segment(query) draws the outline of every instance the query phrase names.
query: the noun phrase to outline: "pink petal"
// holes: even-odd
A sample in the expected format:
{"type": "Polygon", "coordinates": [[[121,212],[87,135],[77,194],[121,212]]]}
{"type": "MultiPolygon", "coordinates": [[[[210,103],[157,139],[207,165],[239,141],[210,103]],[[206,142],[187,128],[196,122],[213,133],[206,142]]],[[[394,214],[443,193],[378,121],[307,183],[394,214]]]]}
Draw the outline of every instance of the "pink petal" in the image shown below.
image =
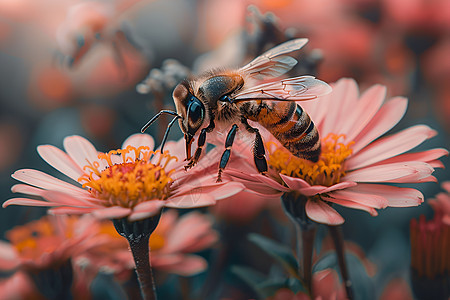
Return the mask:
{"type": "Polygon", "coordinates": [[[76,181],[84,174],[83,170],[63,151],[53,146],[49,145],[44,145],[36,147],[40,156],[50,165],[62,173],[66,175],[76,181]]]}
{"type": "Polygon", "coordinates": [[[0,270],[5,271],[7,271],[15,269],[20,263],[20,259],[14,247],[9,243],[0,240],[0,270]]]}
{"type": "Polygon", "coordinates": [[[358,152],[371,142],[389,130],[399,122],[403,116],[406,110],[407,106],[407,99],[402,97],[396,97],[387,101],[381,108],[378,112],[361,132],[354,139],[355,143],[352,148],[355,155],[358,152]]]}
{"type": "Polygon", "coordinates": [[[181,160],[183,160],[185,156],[184,138],[181,138],[181,139],[175,142],[176,141],[167,141],[165,145],[165,150],[168,150],[170,155],[176,156],[177,157],[181,160]]]}
{"type": "Polygon", "coordinates": [[[102,219],[118,219],[123,218],[129,215],[132,211],[132,209],[118,206],[112,206],[114,207],[110,207],[101,209],[97,209],[93,211],[92,210],[92,215],[97,218],[102,219]]]}
{"type": "Polygon", "coordinates": [[[212,189],[209,193],[216,201],[219,200],[225,199],[231,197],[236,194],[244,190],[245,189],[244,185],[238,182],[229,182],[219,187],[212,189]]]}
{"type": "Polygon", "coordinates": [[[128,145],[132,146],[136,148],[138,148],[141,146],[148,146],[150,151],[154,149],[154,140],[151,135],[145,134],[143,134],[137,133],[132,135],[125,140],[122,145],[122,149],[125,149],[128,145]]]}
{"type": "Polygon", "coordinates": [[[48,213],[52,215],[63,215],[67,214],[69,215],[73,214],[75,215],[92,213],[91,212],[97,209],[94,207],[87,208],[73,207],[68,207],[62,206],[64,207],[59,207],[53,208],[48,210],[48,213]]]}
{"type": "Polygon", "coordinates": [[[346,119],[345,124],[342,129],[339,130],[339,132],[346,135],[346,140],[351,141],[358,135],[377,112],[380,108],[383,102],[386,95],[386,87],[381,85],[375,85],[365,91],[357,102],[356,107],[350,109],[355,113],[348,115],[346,119]]]}
{"type": "Polygon", "coordinates": [[[364,182],[405,182],[405,180],[411,180],[411,182],[422,179],[431,174],[434,170],[432,167],[425,163],[419,162],[406,162],[402,163],[396,163],[367,167],[361,169],[349,172],[343,179],[347,181],[364,182]]]}
{"type": "Polygon", "coordinates": [[[211,246],[219,240],[219,236],[217,232],[210,230],[211,231],[207,234],[203,235],[200,239],[197,240],[195,244],[186,245],[186,247],[184,247],[183,252],[187,253],[191,253],[201,251],[211,246]]]}
{"type": "Polygon", "coordinates": [[[347,165],[348,170],[358,169],[381,161],[395,156],[405,152],[417,146],[427,139],[431,138],[437,134],[437,132],[429,127],[424,125],[417,125],[406,129],[388,137],[381,138],[359,152],[348,160],[347,165]]]}
{"type": "Polygon", "coordinates": [[[12,186],[11,191],[14,193],[20,193],[29,195],[33,196],[37,196],[41,197],[43,193],[45,190],[38,188],[25,184],[17,184],[12,186]]]}
{"type": "Polygon", "coordinates": [[[154,251],[150,256],[150,260],[152,265],[155,269],[164,270],[168,267],[179,263],[182,261],[184,255],[180,254],[167,254],[154,251]]]}
{"type": "Polygon", "coordinates": [[[196,247],[205,238],[209,240],[209,236],[212,236],[214,242],[217,238],[217,233],[211,229],[212,224],[212,220],[208,218],[204,215],[198,212],[191,212],[181,217],[172,229],[167,239],[164,251],[171,252],[194,252],[194,250],[188,251],[187,249],[196,247]]]}
{"type": "Polygon", "coordinates": [[[190,208],[206,206],[212,205],[216,203],[215,199],[211,195],[203,193],[194,193],[190,194],[187,194],[170,198],[167,200],[165,205],[166,207],[177,208],[190,208]]]}
{"type": "MultiPolygon", "coordinates": [[[[334,101],[333,92],[329,93],[331,94],[324,95],[313,101],[305,101],[301,103],[302,108],[304,109],[315,123],[316,126],[318,126],[323,122],[325,117],[326,117],[327,112],[328,111],[322,108],[324,107],[328,107],[333,104],[334,101]]],[[[333,90],[336,86],[336,83],[332,86],[333,90]]],[[[264,136],[266,135],[261,135],[264,136]]]]}
{"type": "Polygon", "coordinates": [[[64,193],[53,191],[44,191],[41,196],[51,203],[55,203],[67,206],[80,207],[104,207],[102,206],[97,204],[90,201],[90,199],[85,197],[80,197],[72,196],[66,193],[64,193]]]}
{"type": "Polygon", "coordinates": [[[349,188],[357,185],[357,183],[356,182],[348,181],[345,181],[338,183],[326,188],[322,193],[328,193],[336,190],[340,190],[349,188]]]}
{"type": "Polygon", "coordinates": [[[94,146],[86,139],[82,137],[78,136],[70,136],[65,138],[63,143],[66,151],[76,164],[82,169],[87,165],[96,161],[100,163],[99,169],[102,170],[106,167],[106,163],[98,158],[98,153],[94,146]]]}
{"type": "Polygon", "coordinates": [[[354,189],[350,190],[339,190],[329,194],[330,197],[354,202],[365,206],[379,209],[388,207],[388,200],[382,196],[375,193],[362,193],[359,191],[354,189]]]}
{"type": "Polygon", "coordinates": [[[447,156],[449,152],[445,149],[441,148],[436,148],[438,149],[433,149],[425,151],[413,153],[407,153],[396,156],[383,161],[383,164],[400,162],[415,161],[420,161],[429,163],[438,159],[442,157],[443,156],[447,156]]]}
{"type": "Polygon", "coordinates": [[[187,194],[191,194],[208,193],[217,200],[218,200],[233,196],[233,195],[242,191],[245,187],[244,185],[238,182],[227,182],[226,180],[220,183],[216,183],[216,179],[208,174],[207,173],[205,177],[202,173],[197,177],[195,173],[191,173],[191,176],[175,179],[172,194],[173,197],[177,197],[182,196],[187,194]]]}
{"type": "Polygon", "coordinates": [[[379,195],[385,198],[388,202],[388,206],[393,207],[403,207],[416,206],[422,203],[424,198],[421,192],[415,189],[409,188],[403,188],[394,186],[378,184],[366,184],[362,183],[349,190],[355,191],[361,193],[379,195]]]}
{"type": "Polygon", "coordinates": [[[23,299],[42,299],[42,296],[38,292],[35,286],[29,276],[25,272],[21,271],[14,272],[14,274],[7,278],[3,278],[0,282],[0,299],[16,300],[23,299]]]}
{"type": "Polygon", "coordinates": [[[400,179],[390,181],[388,182],[397,183],[409,183],[413,182],[416,183],[433,182],[437,183],[438,181],[436,177],[434,176],[429,176],[417,178],[418,176],[414,174],[400,179]]]}
{"type": "Polygon", "coordinates": [[[331,132],[341,129],[346,119],[341,117],[349,110],[345,110],[355,105],[359,93],[357,83],[352,79],[342,79],[337,82],[332,91],[331,96],[334,101],[329,101],[327,108],[327,115],[323,120],[320,125],[320,131],[324,136],[331,132]]]}
{"type": "Polygon", "coordinates": [[[441,185],[443,189],[445,189],[449,194],[450,192],[450,181],[445,181],[447,182],[443,182],[441,185]]]}
{"type": "Polygon", "coordinates": [[[199,256],[195,255],[183,255],[181,261],[175,264],[169,265],[159,268],[160,270],[176,274],[183,276],[191,276],[202,272],[207,269],[207,264],[206,260],[199,256]]]}
{"type": "Polygon", "coordinates": [[[445,168],[444,164],[440,161],[438,160],[434,160],[436,161],[432,161],[428,162],[429,165],[435,169],[440,168],[444,169],[445,168]]]}
{"type": "Polygon", "coordinates": [[[423,172],[420,172],[412,174],[401,178],[395,179],[386,182],[393,183],[415,183],[434,182],[438,182],[437,178],[434,176],[426,176],[428,175],[421,173],[423,172]]]}
{"type": "Polygon", "coordinates": [[[289,191],[289,189],[281,185],[273,179],[263,175],[259,174],[248,174],[234,170],[230,170],[225,173],[229,175],[235,180],[236,180],[244,185],[246,189],[256,194],[268,195],[272,195],[274,196],[282,194],[282,191],[289,191]],[[265,183],[267,180],[267,184],[265,183]]]}
{"type": "Polygon", "coordinates": [[[344,223],[344,220],[340,214],[329,205],[324,202],[320,200],[308,200],[305,207],[307,216],[312,220],[316,222],[331,225],[340,225],[344,223]]]}
{"type": "MultiPolygon", "coordinates": [[[[291,190],[298,190],[308,188],[312,187],[304,180],[299,178],[297,178],[292,177],[282,174],[280,174],[280,176],[287,185],[291,190]]],[[[322,189],[326,188],[321,186],[322,189]]]]}
{"type": "Polygon", "coordinates": [[[268,187],[281,192],[288,192],[289,190],[289,188],[282,185],[275,180],[267,176],[266,176],[259,174],[255,174],[251,176],[264,184],[268,187]]]}
{"type": "Polygon", "coordinates": [[[40,171],[29,169],[23,169],[19,170],[12,174],[12,177],[15,179],[23,182],[43,189],[63,192],[87,196],[85,195],[89,195],[89,192],[69,183],[56,178],[40,171]]]}
{"type": "Polygon", "coordinates": [[[378,215],[377,211],[373,208],[360,203],[358,203],[348,200],[338,198],[322,197],[322,200],[334,203],[343,206],[354,209],[362,210],[367,212],[371,215],[373,216],[377,216],[378,215]]]}
{"type": "Polygon", "coordinates": [[[135,206],[132,213],[129,215],[128,220],[131,222],[144,219],[155,215],[164,207],[165,201],[159,200],[152,200],[144,202],[143,202],[135,206]]]}
{"type": "Polygon", "coordinates": [[[14,205],[31,206],[47,207],[50,206],[60,206],[61,204],[54,203],[50,203],[46,201],[36,200],[31,199],[27,198],[13,198],[6,201],[2,204],[2,207],[5,208],[10,205],[14,205]]]}
{"type": "Polygon", "coordinates": [[[340,189],[344,189],[356,185],[357,183],[349,181],[343,182],[333,185],[329,187],[317,185],[311,186],[304,180],[299,178],[295,178],[281,174],[279,175],[283,180],[288,185],[291,190],[294,190],[306,196],[313,196],[313,195],[325,193],[340,189]]]}
{"type": "Polygon", "coordinates": [[[171,230],[172,227],[174,226],[178,219],[178,215],[177,210],[173,209],[165,209],[161,217],[157,228],[158,232],[165,233],[171,230]]]}
{"type": "Polygon", "coordinates": [[[445,223],[443,224],[450,225],[450,215],[447,215],[443,216],[442,221],[445,223]]]}

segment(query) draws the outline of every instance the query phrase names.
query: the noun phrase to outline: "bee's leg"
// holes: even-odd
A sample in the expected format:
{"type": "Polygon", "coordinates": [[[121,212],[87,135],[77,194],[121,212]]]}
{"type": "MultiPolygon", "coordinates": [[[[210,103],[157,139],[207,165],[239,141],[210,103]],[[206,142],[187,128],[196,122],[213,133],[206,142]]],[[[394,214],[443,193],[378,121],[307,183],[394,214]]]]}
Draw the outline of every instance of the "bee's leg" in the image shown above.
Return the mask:
{"type": "Polygon", "coordinates": [[[263,174],[267,172],[268,168],[267,163],[265,156],[265,150],[261,135],[258,129],[250,126],[245,118],[242,118],[241,121],[242,123],[245,127],[248,132],[253,133],[255,134],[255,138],[253,146],[253,153],[255,166],[256,166],[259,172],[263,174]]]}
{"type": "Polygon", "coordinates": [[[185,167],[185,171],[193,167],[198,161],[201,155],[202,151],[203,148],[206,142],[206,133],[212,132],[215,127],[215,123],[211,120],[210,125],[209,123],[208,127],[202,129],[199,136],[198,141],[198,146],[194,154],[191,158],[189,162],[185,167]]]}
{"type": "Polygon", "coordinates": [[[227,137],[225,143],[225,151],[224,151],[220,160],[219,166],[218,177],[216,182],[220,182],[222,181],[221,177],[222,173],[228,162],[230,157],[231,152],[231,148],[233,144],[235,136],[236,133],[238,128],[237,124],[234,124],[231,128],[227,135],[227,137]]]}

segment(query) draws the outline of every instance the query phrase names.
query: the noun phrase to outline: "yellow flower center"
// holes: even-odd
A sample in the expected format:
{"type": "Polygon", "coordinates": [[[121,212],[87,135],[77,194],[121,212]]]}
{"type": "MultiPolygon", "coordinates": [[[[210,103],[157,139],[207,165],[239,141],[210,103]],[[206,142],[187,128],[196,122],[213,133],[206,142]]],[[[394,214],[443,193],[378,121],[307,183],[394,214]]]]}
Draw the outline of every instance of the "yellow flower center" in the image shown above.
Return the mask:
{"type": "Polygon", "coordinates": [[[149,147],[143,146],[136,148],[128,145],[126,149],[113,150],[107,153],[101,153],[98,157],[106,161],[108,165],[106,169],[99,171],[99,163],[95,162],[84,167],[84,171],[88,170],[90,171],[79,178],[79,182],[93,194],[96,198],[105,200],[105,206],[112,206],[133,207],[142,202],[155,199],[162,200],[167,199],[170,193],[170,186],[173,181],[170,176],[175,170],[166,171],[165,168],[170,161],[177,158],[169,155],[167,150],[162,155],[159,151],[149,151],[149,147]],[[120,163],[114,163],[113,155],[117,155],[123,161],[120,163]],[[156,163],[150,162],[151,157],[159,155],[156,163]]]}
{"type": "Polygon", "coordinates": [[[7,232],[6,236],[21,257],[25,259],[37,260],[45,253],[52,253],[59,247],[64,240],[73,237],[74,228],[74,224],[77,220],[77,217],[73,216],[68,216],[64,223],[64,227],[59,228],[64,230],[64,232],[58,232],[58,231],[48,217],[44,217],[39,220],[33,221],[25,225],[18,226],[7,232]]]}
{"type": "MultiPolygon", "coordinates": [[[[293,156],[290,152],[283,147],[279,147],[269,153],[268,164],[279,173],[293,177],[300,178],[312,185],[317,185],[330,186],[340,182],[340,180],[345,174],[344,162],[346,158],[352,154],[352,148],[353,142],[345,144],[340,141],[345,137],[342,135],[330,134],[322,140],[322,151],[319,159],[316,163],[293,156]]],[[[268,149],[272,149],[269,144],[268,149]]]]}

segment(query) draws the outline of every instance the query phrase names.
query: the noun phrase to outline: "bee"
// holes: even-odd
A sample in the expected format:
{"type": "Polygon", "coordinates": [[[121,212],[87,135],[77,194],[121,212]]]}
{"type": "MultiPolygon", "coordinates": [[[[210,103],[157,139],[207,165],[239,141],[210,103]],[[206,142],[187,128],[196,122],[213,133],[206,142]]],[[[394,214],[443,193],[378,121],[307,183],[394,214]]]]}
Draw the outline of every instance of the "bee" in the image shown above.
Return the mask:
{"type": "Polygon", "coordinates": [[[303,76],[266,82],[260,81],[277,77],[289,71],[298,61],[286,54],[301,48],[307,43],[308,39],[303,38],[288,41],[277,46],[262,54],[240,69],[221,71],[211,71],[192,79],[183,81],[176,86],[172,95],[177,111],[162,110],[149,121],[140,131],[144,132],[161,114],[169,114],[175,116],[168,126],[162,142],[162,150],[171,126],[178,120],[180,127],[184,134],[187,161],[186,170],[193,167],[198,161],[206,142],[207,134],[212,133],[216,127],[227,128],[228,132],[225,142],[225,149],[220,159],[217,182],[221,182],[221,175],[229,160],[233,143],[238,130],[245,130],[254,136],[253,151],[254,162],[258,171],[263,174],[267,172],[267,164],[264,145],[259,129],[249,125],[248,120],[256,122],[267,130],[288,150],[295,156],[316,162],[321,152],[321,147],[318,130],[306,112],[295,102],[314,99],[331,91],[331,87],[326,83],[311,76],[303,76]],[[191,153],[191,145],[198,132],[197,143],[198,147],[192,157],[191,153]]]}

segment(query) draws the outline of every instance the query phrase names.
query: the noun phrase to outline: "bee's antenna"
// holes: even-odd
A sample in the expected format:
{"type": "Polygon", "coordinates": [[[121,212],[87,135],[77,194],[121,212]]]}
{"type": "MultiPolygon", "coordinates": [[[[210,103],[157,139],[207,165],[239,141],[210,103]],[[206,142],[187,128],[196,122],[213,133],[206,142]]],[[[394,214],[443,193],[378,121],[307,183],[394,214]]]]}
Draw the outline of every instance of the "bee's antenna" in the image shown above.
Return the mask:
{"type": "Polygon", "coordinates": [[[182,117],[175,112],[175,111],[166,110],[162,110],[158,113],[150,120],[141,128],[141,133],[144,133],[151,125],[154,122],[163,114],[168,114],[173,115],[178,117],[176,118],[180,118],[182,117]]]}
{"type": "Polygon", "coordinates": [[[182,117],[178,115],[176,115],[168,125],[164,135],[163,139],[161,143],[161,152],[162,154],[164,149],[165,143],[166,141],[170,130],[172,126],[175,122],[178,119],[182,117]]]}

